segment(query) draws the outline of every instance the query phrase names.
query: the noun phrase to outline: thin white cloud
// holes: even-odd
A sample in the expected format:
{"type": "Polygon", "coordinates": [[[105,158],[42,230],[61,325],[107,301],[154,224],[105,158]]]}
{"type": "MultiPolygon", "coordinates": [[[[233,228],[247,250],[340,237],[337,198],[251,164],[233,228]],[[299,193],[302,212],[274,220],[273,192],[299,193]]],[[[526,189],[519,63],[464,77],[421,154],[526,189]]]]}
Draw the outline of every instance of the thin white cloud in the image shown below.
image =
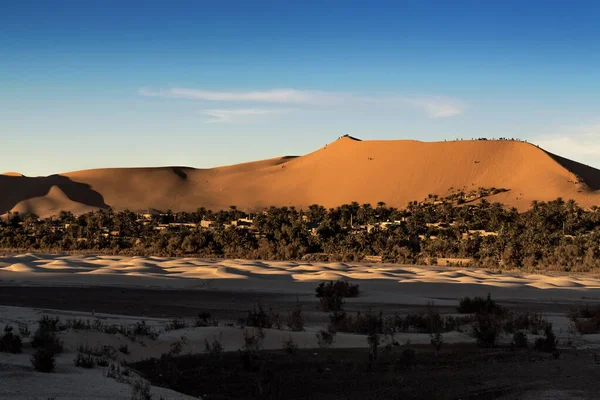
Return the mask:
{"type": "Polygon", "coordinates": [[[546,135],[542,135],[535,138],[532,141],[544,149],[555,154],[572,159],[577,161],[600,166],[600,123],[596,124],[584,124],[572,126],[568,126],[560,128],[560,133],[554,133],[546,135]]]}
{"type": "Polygon", "coordinates": [[[246,109],[210,109],[202,110],[202,113],[210,118],[205,122],[214,123],[249,122],[253,117],[262,115],[286,112],[288,110],[280,109],[263,109],[250,108],[246,109]]]}
{"type": "Polygon", "coordinates": [[[139,89],[139,94],[145,96],[153,96],[171,98],[178,98],[203,101],[218,102],[287,104],[310,106],[328,106],[332,107],[359,106],[365,107],[370,104],[395,108],[413,107],[422,110],[431,118],[440,118],[456,116],[463,113],[467,107],[464,102],[456,98],[437,96],[415,96],[383,95],[377,96],[338,92],[310,91],[291,89],[273,89],[261,91],[212,91],[182,88],[163,89],[156,91],[145,88],[139,89]]]}

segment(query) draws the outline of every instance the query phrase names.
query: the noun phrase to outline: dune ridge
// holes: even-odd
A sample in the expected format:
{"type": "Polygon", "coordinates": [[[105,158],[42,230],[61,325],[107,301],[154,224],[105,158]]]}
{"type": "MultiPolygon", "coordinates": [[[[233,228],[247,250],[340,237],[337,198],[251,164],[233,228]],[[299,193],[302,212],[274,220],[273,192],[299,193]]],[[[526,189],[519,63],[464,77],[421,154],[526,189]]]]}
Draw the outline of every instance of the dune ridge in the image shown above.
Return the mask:
{"type": "Polygon", "coordinates": [[[293,206],[303,208],[316,203],[329,208],[354,201],[374,204],[382,200],[390,206],[403,207],[410,201],[423,199],[429,194],[448,195],[450,190],[467,192],[480,187],[509,189],[487,199],[523,210],[529,208],[533,200],[548,201],[558,197],[575,200],[584,207],[590,207],[600,201],[600,170],[557,156],[525,142],[501,140],[452,141],[448,142],[422,142],[411,140],[363,141],[345,137],[303,156],[291,156],[207,169],[183,167],[129,168],[94,169],[36,178],[0,174],[0,192],[8,194],[0,198],[0,215],[9,211],[33,212],[43,217],[60,212],[59,208],[76,213],[108,207],[115,209],[193,211],[200,207],[217,210],[233,205],[252,211],[271,206],[293,206]],[[49,193],[54,186],[65,194],[60,196],[57,189],[49,193]]]}

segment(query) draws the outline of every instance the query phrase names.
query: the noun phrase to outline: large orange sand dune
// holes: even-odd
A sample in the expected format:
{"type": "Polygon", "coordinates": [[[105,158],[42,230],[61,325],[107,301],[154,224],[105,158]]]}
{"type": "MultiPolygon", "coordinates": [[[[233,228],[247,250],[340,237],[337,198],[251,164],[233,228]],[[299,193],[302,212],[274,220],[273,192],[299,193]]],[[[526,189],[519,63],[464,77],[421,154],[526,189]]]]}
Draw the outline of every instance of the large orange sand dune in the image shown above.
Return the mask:
{"type": "Polygon", "coordinates": [[[181,167],[97,169],[33,178],[16,175],[0,175],[0,214],[10,211],[31,212],[44,216],[56,214],[61,207],[79,214],[90,209],[110,206],[115,209],[192,211],[198,208],[221,209],[234,205],[244,209],[289,205],[304,207],[316,203],[331,207],[354,201],[374,204],[382,200],[391,206],[404,207],[409,201],[424,199],[428,194],[447,195],[450,189],[467,191],[481,187],[505,188],[510,190],[488,198],[523,210],[528,208],[533,200],[574,199],[582,206],[589,207],[600,202],[600,170],[548,153],[531,144],[515,141],[459,141],[430,143],[414,141],[360,141],[345,137],[309,154],[298,157],[284,157],[255,162],[208,169],[181,167]]]}

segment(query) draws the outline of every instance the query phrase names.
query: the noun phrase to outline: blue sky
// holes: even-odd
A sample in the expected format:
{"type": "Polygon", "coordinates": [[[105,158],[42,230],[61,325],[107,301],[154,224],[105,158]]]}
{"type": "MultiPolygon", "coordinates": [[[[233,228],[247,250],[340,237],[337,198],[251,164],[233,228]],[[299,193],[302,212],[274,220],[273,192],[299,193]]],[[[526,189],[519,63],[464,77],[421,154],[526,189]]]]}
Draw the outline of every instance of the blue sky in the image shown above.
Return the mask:
{"type": "Polygon", "coordinates": [[[0,149],[0,170],[40,175],[97,167],[180,165],[207,167],[312,151],[346,133],[365,139],[415,139],[427,141],[479,137],[517,137],[535,142],[557,153],[600,168],[600,1],[501,1],[303,1],[293,5],[286,1],[52,1],[0,0],[0,149]]]}

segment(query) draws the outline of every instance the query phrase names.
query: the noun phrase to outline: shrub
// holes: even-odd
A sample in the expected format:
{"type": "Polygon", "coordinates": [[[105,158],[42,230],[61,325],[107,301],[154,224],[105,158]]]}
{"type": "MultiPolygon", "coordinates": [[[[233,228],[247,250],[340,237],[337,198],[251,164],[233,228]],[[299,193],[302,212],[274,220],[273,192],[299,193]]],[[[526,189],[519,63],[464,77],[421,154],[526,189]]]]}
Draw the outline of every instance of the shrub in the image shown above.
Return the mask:
{"type": "Polygon", "coordinates": [[[107,345],[103,345],[95,347],[90,346],[87,344],[83,345],[78,345],[78,352],[96,357],[104,357],[112,359],[115,359],[117,351],[113,346],[107,345]]]}
{"type": "Polygon", "coordinates": [[[443,343],[443,335],[438,331],[430,333],[430,342],[434,349],[436,357],[439,355],[439,352],[443,343]]]}
{"type": "Polygon", "coordinates": [[[492,299],[490,294],[488,294],[487,298],[477,297],[472,298],[468,297],[461,298],[457,310],[458,313],[465,314],[483,313],[501,315],[505,313],[505,309],[499,305],[492,299]]]}
{"type": "Polygon", "coordinates": [[[299,349],[299,347],[293,340],[290,336],[287,340],[282,343],[282,349],[287,353],[291,355],[293,355],[297,353],[299,349]]]}
{"type": "Polygon", "coordinates": [[[47,315],[43,315],[41,319],[38,322],[40,329],[52,332],[56,332],[61,331],[67,329],[67,326],[61,323],[59,317],[51,318],[47,315]]]}
{"type": "Polygon", "coordinates": [[[172,319],[167,325],[165,328],[167,331],[183,329],[187,327],[185,321],[177,319],[172,319]]]}
{"type": "Polygon", "coordinates": [[[377,360],[378,356],[378,347],[380,343],[380,338],[379,334],[375,333],[371,333],[367,336],[367,340],[370,350],[370,359],[374,361],[377,360]]]}
{"type": "Polygon", "coordinates": [[[34,335],[31,344],[34,349],[44,349],[53,354],[57,354],[62,352],[63,348],[63,343],[60,339],[55,331],[50,331],[40,328],[34,333],[34,335]]]}
{"type": "Polygon", "coordinates": [[[169,354],[175,355],[179,355],[182,352],[183,346],[181,341],[177,341],[171,344],[169,354]]]}
{"type": "Polygon", "coordinates": [[[224,351],[224,349],[220,341],[215,338],[211,344],[206,338],[205,341],[205,353],[209,355],[212,358],[220,359],[221,358],[224,351]]]}
{"type": "Polygon", "coordinates": [[[585,305],[577,309],[572,309],[569,314],[569,317],[574,328],[581,334],[593,334],[600,333],[600,306],[595,306],[585,305]]]}
{"type": "Polygon", "coordinates": [[[128,348],[128,345],[124,344],[119,347],[119,351],[123,354],[128,355],[130,354],[130,352],[128,348]]]}
{"type": "Polygon", "coordinates": [[[355,285],[343,280],[339,280],[337,281],[321,282],[316,289],[316,297],[319,298],[321,310],[325,312],[334,311],[341,311],[344,303],[344,298],[351,297],[357,297],[359,294],[359,286],[355,285]]]}
{"type": "Polygon", "coordinates": [[[74,360],[74,366],[89,369],[94,368],[96,364],[95,357],[90,354],[86,354],[79,352],[74,360]]]}
{"type": "Polygon", "coordinates": [[[320,330],[320,331],[316,333],[316,335],[319,347],[324,348],[331,346],[333,344],[336,332],[332,330],[320,330]]]}
{"type": "Polygon", "coordinates": [[[477,339],[477,343],[480,347],[489,348],[495,346],[497,337],[500,332],[500,322],[496,316],[491,314],[478,314],[476,322],[473,328],[474,337],[477,339]]]}
{"type": "Polygon", "coordinates": [[[140,321],[142,322],[137,322],[134,326],[132,332],[133,336],[143,336],[150,337],[148,338],[155,340],[158,336],[158,332],[157,332],[150,326],[146,324],[145,320],[140,321]]]}
{"type": "Polygon", "coordinates": [[[272,311],[272,309],[269,309],[269,312],[265,311],[259,302],[258,307],[254,306],[252,310],[248,311],[247,318],[240,318],[240,324],[243,325],[265,329],[272,328],[275,324],[280,330],[281,324],[279,314],[272,311]]]}
{"type": "Polygon", "coordinates": [[[73,319],[71,320],[67,320],[66,325],[68,327],[75,330],[93,330],[93,326],[88,319],[85,321],[81,319],[73,319]]]}
{"type": "Polygon", "coordinates": [[[394,363],[394,370],[401,370],[411,368],[416,364],[416,352],[412,349],[406,348],[395,358],[394,363]]]}
{"type": "Polygon", "coordinates": [[[543,319],[541,313],[529,312],[525,312],[516,314],[508,313],[508,311],[505,315],[506,320],[503,327],[506,332],[511,333],[521,330],[526,330],[534,334],[538,334],[539,331],[543,331],[548,324],[547,320],[543,319]]]}
{"type": "Polygon", "coordinates": [[[371,312],[371,310],[367,310],[367,312],[362,313],[358,311],[355,318],[350,317],[343,311],[336,311],[330,315],[330,324],[329,326],[331,330],[342,332],[348,332],[360,334],[366,334],[366,335],[374,333],[383,334],[384,332],[384,320],[381,311],[377,314],[371,312]]]}
{"type": "Polygon", "coordinates": [[[527,335],[524,333],[520,331],[514,333],[513,338],[512,345],[516,348],[527,348],[528,346],[528,342],[527,335]]]}
{"type": "Polygon", "coordinates": [[[551,324],[549,324],[546,328],[544,332],[544,338],[537,338],[534,344],[534,349],[538,351],[547,352],[553,353],[553,352],[557,351],[557,347],[558,341],[556,338],[551,324]]]}
{"type": "Polygon", "coordinates": [[[296,306],[289,314],[287,324],[288,328],[292,331],[304,331],[304,319],[302,313],[301,305],[298,302],[296,306]]]}
{"type": "Polygon", "coordinates": [[[31,333],[27,324],[25,323],[19,323],[19,333],[21,337],[28,338],[31,334],[31,333]]]}
{"type": "Polygon", "coordinates": [[[244,337],[244,344],[240,352],[240,357],[244,370],[249,371],[256,371],[260,368],[259,361],[259,351],[262,347],[262,342],[265,336],[263,330],[260,328],[251,333],[251,332],[245,329],[243,333],[244,337]]]}
{"type": "Polygon", "coordinates": [[[152,400],[152,396],[150,390],[150,386],[147,381],[138,380],[133,384],[132,389],[132,393],[131,400],[152,400]]]}
{"type": "Polygon", "coordinates": [[[4,334],[0,338],[0,352],[6,352],[15,354],[17,353],[21,353],[22,349],[22,342],[21,337],[14,334],[12,326],[6,325],[4,329],[4,334]]]}
{"type": "Polygon", "coordinates": [[[212,318],[210,313],[208,312],[203,312],[199,313],[195,321],[195,326],[198,327],[218,326],[218,321],[212,318]]]}
{"type": "Polygon", "coordinates": [[[31,363],[36,371],[48,373],[53,371],[55,367],[55,358],[56,354],[51,347],[47,348],[43,347],[38,347],[30,359],[31,363]]]}

